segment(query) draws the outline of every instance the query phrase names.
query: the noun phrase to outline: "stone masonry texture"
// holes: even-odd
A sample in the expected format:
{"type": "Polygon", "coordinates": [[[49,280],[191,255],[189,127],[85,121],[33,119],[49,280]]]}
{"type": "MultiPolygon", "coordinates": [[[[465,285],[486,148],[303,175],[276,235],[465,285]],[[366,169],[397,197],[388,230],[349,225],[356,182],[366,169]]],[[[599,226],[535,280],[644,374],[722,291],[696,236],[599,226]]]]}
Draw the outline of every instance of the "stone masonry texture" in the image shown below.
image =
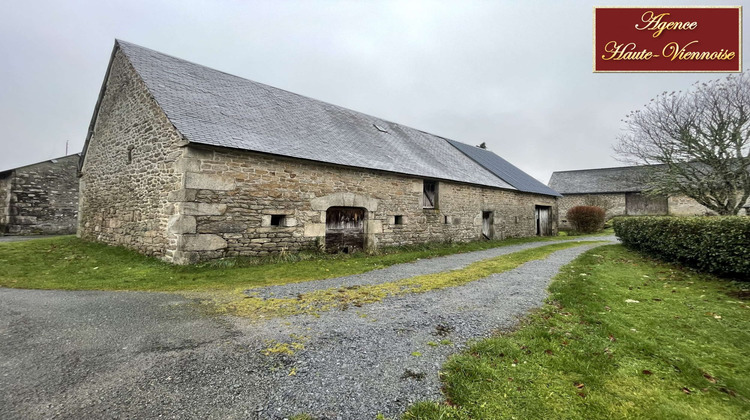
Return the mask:
{"type": "Polygon", "coordinates": [[[82,238],[126,247],[169,260],[177,245],[176,238],[171,238],[167,231],[167,225],[174,208],[167,198],[170,192],[181,188],[182,172],[175,167],[181,154],[182,137],[169,122],[125,57],[118,51],[113,59],[91,138],[88,144],[81,171],[80,217],[78,234],[82,238]]]}
{"type": "Polygon", "coordinates": [[[0,234],[18,235],[51,234],[71,234],[76,232],[77,220],[79,185],[77,175],[79,155],[76,154],[21,167],[0,174],[0,234]]]}
{"type": "MultiPolygon", "coordinates": [[[[571,228],[566,218],[567,211],[573,207],[584,205],[593,205],[601,207],[606,210],[606,218],[609,219],[613,217],[626,215],[626,193],[602,193],[600,194],[567,194],[558,200],[559,212],[559,228],[564,229],[571,228]]],[[[668,199],[668,211],[669,215],[678,216],[694,216],[715,215],[715,213],[700,204],[693,199],[685,196],[670,196],[668,199]]]]}
{"type": "Polygon", "coordinates": [[[209,258],[232,256],[258,256],[287,251],[318,248],[324,241],[326,210],[331,207],[356,207],[365,209],[365,239],[368,247],[402,245],[436,241],[468,241],[481,239],[482,211],[493,211],[494,238],[532,236],[536,234],[535,205],[552,206],[555,221],[556,197],[443,181],[438,181],[438,205],[436,209],[422,209],[422,191],[423,179],[396,174],[322,164],[303,160],[216,148],[198,148],[187,146],[180,166],[185,169],[185,189],[174,194],[175,200],[181,200],[172,228],[182,239],[177,262],[194,262],[209,258]],[[270,215],[285,215],[284,226],[269,226],[270,215]],[[395,224],[396,215],[401,216],[402,224],[395,224]]]}
{"type": "Polygon", "coordinates": [[[326,232],[326,211],[331,207],[353,207],[364,209],[364,241],[367,248],[438,241],[469,241],[482,239],[482,212],[493,212],[492,238],[531,236],[536,235],[535,206],[550,206],[552,221],[558,220],[556,198],[552,196],[438,180],[438,206],[433,209],[422,209],[423,179],[418,177],[211,146],[196,146],[188,143],[170,122],[124,55],[116,49],[81,170],[81,197],[78,235],[83,239],[123,246],[172,262],[182,264],[224,257],[255,256],[324,248],[326,232]],[[283,224],[271,224],[282,215],[283,224]],[[395,216],[401,216],[401,224],[395,224],[395,216]]]}

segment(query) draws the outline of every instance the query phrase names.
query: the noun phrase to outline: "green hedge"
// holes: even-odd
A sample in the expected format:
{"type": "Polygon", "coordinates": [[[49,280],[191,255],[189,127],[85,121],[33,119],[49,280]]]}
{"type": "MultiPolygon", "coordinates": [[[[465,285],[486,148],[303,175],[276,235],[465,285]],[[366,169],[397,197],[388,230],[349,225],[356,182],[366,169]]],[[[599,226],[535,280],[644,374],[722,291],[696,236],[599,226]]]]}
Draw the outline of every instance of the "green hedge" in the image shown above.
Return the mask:
{"type": "Polygon", "coordinates": [[[668,260],[691,266],[703,271],[736,277],[750,281],[750,217],[735,216],[731,217],[647,217],[626,217],[616,218],[613,222],[615,233],[625,246],[668,260]]]}

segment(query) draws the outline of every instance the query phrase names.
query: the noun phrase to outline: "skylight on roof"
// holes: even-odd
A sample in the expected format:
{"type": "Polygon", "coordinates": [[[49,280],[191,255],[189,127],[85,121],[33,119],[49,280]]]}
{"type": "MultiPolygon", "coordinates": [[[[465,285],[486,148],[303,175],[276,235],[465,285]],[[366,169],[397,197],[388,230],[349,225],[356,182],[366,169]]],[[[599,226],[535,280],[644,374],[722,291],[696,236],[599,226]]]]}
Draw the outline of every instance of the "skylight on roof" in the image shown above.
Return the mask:
{"type": "Polygon", "coordinates": [[[384,128],[381,127],[376,124],[373,123],[373,126],[379,131],[384,133],[388,133],[388,131],[384,128]]]}

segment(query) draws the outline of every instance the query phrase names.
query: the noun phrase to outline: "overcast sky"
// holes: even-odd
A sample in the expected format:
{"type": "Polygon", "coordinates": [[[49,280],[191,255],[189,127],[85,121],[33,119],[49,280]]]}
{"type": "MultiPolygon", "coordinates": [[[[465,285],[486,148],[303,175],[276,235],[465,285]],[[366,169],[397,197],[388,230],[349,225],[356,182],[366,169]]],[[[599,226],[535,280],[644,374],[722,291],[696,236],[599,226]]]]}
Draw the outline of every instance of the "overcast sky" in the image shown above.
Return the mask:
{"type": "Polygon", "coordinates": [[[69,153],[80,152],[114,42],[118,38],[223,71],[470,144],[487,143],[488,148],[545,183],[553,171],[618,165],[611,149],[622,126],[621,119],[662,91],[685,89],[695,81],[719,78],[723,74],[592,74],[592,6],[597,5],[688,4],[737,5],[741,2],[691,1],[575,1],[415,2],[259,1],[4,1],[0,18],[0,170],[65,155],[65,143],[69,140],[69,153]]]}

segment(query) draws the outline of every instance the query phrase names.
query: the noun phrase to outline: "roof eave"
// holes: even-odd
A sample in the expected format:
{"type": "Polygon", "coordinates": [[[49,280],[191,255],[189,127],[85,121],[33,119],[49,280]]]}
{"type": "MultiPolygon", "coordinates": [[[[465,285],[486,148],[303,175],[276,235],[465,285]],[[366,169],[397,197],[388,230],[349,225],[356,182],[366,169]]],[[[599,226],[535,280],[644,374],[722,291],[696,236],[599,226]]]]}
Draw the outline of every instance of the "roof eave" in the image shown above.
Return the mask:
{"type": "Polygon", "coordinates": [[[84,144],[83,148],[81,152],[78,167],[78,172],[80,176],[84,164],[89,143],[94,131],[95,125],[97,120],[100,107],[106,91],[106,88],[116,53],[119,48],[118,40],[115,40],[105,75],[99,93],[91,119],[84,144]]]}

